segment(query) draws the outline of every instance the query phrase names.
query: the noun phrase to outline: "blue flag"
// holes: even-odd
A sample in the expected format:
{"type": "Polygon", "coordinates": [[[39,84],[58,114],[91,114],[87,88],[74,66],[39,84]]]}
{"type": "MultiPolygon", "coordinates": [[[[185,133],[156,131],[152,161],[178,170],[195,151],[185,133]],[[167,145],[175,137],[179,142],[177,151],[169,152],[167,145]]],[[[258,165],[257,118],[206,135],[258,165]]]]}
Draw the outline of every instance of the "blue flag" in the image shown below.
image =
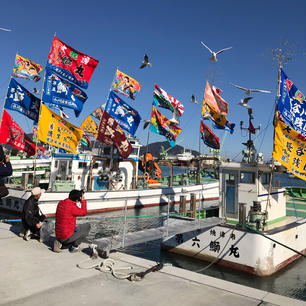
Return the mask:
{"type": "Polygon", "coordinates": [[[133,136],[134,136],[135,133],[140,123],[141,119],[141,117],[136,110],[135,110],[125,102],[121,99],[112,91],[111,91],[106,105],[105,110],[109,115],[115,119],[120,126],[122,128],[127,131],[127,132],[133,136]]]}
{"type": "Polygon", "coordinates": [[[21,113],[37,123],[38,122],[39,112],[41,102],[40,99],[33,95],[13,78],[12,78],[10,82],[6,99],[5,104],[5,109],[13,110],[21,113]]]}
{"type": "Polygon", "coordinates": [[[76,86],[61,78],[56,74],[52,72],[47,68],[46,71],[46,75],[45,79],[43,97],[43,101],[49,104],[55,104],[60,106],[69,108],[74,110],[77,118],[80,114],[83,107],[83,103],[87,100],[87,96],[85,92],[80,89],[76,86]]]}
{"type": "Polygon", "coordinates": [[[281,74],[280,95],[277,108],[280,113],[285,120],[287,124],[291,126],[296,131],[306,137],[306,104],[305,97],[301,91],[297,89],[297,87],[292,83],[282,69],[281,74]]]}

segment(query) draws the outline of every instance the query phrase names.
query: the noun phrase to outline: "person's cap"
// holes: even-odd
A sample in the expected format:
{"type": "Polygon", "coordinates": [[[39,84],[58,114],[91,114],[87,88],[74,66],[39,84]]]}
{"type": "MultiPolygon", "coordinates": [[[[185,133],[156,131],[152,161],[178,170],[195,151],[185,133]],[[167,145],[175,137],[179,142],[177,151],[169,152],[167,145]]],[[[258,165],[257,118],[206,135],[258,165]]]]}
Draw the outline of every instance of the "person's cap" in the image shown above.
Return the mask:
{"type": "Polygon", "coordinates": [[[45,192],[45,189],[43,189],[39,187],[36,187],[32,189],[32,193],[33,195],[37,195],[41,194],[45,192]]]}

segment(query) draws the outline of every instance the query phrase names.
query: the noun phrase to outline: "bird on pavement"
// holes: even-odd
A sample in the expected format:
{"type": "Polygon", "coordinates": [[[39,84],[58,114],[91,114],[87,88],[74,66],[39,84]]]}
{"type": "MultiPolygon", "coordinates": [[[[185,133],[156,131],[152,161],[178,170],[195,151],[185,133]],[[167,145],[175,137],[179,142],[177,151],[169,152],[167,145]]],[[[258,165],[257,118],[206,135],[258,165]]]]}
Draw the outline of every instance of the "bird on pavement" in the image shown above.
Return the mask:
{"type": "Polygon", "coordinates": [[[231,83],[229,83],[233,86],[239,89],[244,90],[246,95],[250,95],[252,91],[253,92],[260,92],[267,93],[271,93],[271,91],[266,90],[252,89],[248,89],[231,83]]]}
{"type": "Polygon", "coordinates": [[[144,56],[144,59],[140,67],[140,69],[142,69],[147,66],[152,67],[152,65],[149,61],[148,55],[146,53],[144,56]]]}
{"type": "Polygon", "coordinates": [[[232,48],[232,47],[225,48],[220,50],[216,52],[213,51],[206,45],[201,41],[202,45],[206,48],[208,49],[211,54],[211,58],[209,59],[213,62],[217,62],[217,55],[223,52],[232,48]]]}

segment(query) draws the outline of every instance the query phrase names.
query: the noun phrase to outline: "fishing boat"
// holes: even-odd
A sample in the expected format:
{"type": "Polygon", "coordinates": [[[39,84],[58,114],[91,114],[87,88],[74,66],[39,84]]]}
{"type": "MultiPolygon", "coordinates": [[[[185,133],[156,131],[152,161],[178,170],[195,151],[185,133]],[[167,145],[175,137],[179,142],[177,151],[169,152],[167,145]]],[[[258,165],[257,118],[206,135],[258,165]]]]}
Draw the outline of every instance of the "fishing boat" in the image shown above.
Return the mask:
{"type": "MultiPolygon", "coordinates": [[[[288,188],[286,197],[286,188],[280,188],[278,183],[273,178],[273,174],[276,168],[273,164],[265,164],[262,157],[257,153],[251,137],[251,131],[249,127],[249,139],[246,144],[248,148],[244,152],[242,162],[221,162],[219,169],[219,179],[220,193],[218,218],[225,218],[226,223],[201,230],[178,234],[166,238],[162,243],[163,248],[171,252],[181,254],[230,268],[261,276],[269,276],[283,268],[301,256],[305,257],[306,249],[305,189],[288,188]]],[[[273,157],[278,159],[284,166],[288,165],[291,173],[303,177],[303,172],[294,163],[289,167],[290,153],[286,151],[286,143],[296,138],[300,147],[301,143],[298,139],[302,137],[290,135],[287,139],[283,134],[279,138],[278,133],[291,133],[292,128],[283,128],[275,132],[280,142],[274,145],[273,157]],[[283,154],[278,157],[277,152],[283,154]],[[286,153],[287,159],[282,156],[286,153]]],[[[251,108],[248,109],[250,127],[253,117],[251,108]]],[[[200,217],[201,212],[198,206],[196,214],[200,217]]],[[[297,156],[291,156],[292,160],[297,160],[297,156]]]]}
{"type": "MultiPolygon", "coordinates": [[[[24,171],[18,182],[14,176],[8,184],[9,195],[2,199],[0,210],[16,214],[20,214],[24,202],[30,195],[31,188],[35,183],[47,190],[42,195],[39,202],[40,209],[47,217],[54,217],[58,202],[67,197],[69,192],[73,189],[82,189],[86,191],[86,195],[88,214],[97,214],[105,212],[127,209],[137,209],[168,204],[179,205],[181,195],[187,196],[187,204],[190,200],[191,194],[197,194],[197,201],[201,202],[213,200],[217,200],[219,196],[219,184],[217,180],[194,174],[192,178],[189,174],[188,180],[184,175],[173,175],[173,169],[171,161],[157,161],[157,163],[168,166],[170,175],[161,178],[159,187],[149,185],[143,178],[138,176],[138,170],[139,154],[141,145],[136,138],[130,141],[134,149],[128,159],[121,159],[113,147],[105,145],[100,147],[96,156],[89,153],[70,154],[54,153],[51,159],[50,172],[41,169],[40,164],[44,165],[50,161],[38,161],[35,179],[31,170],[24,171]]],[[[28,169],[33,163],[33,158],[28,162],[28,169]]],[[[22,165],[26,164],[23,159],[22,165]]]]}

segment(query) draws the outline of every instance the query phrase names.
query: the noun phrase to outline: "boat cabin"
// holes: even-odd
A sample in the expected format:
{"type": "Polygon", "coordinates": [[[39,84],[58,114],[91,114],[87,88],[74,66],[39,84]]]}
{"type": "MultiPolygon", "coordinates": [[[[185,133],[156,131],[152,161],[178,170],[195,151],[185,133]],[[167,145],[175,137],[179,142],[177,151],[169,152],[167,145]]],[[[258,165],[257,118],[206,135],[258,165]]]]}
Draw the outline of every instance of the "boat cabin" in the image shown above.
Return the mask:
{"type": "Polygon", "coordinates": [[[270,186],[271,172],[270,165],[261,163],[246,163],[231,162],[227,163],[221,163],[220,168],[219,184],[220,192],[220,217],[226,217],[228,223],[236,224],[245,222],[257,229],[262,229],[266,226],[285,219],[286,215],[286,199],[285,188],[279,188],[274,185],[270,186]]]}

